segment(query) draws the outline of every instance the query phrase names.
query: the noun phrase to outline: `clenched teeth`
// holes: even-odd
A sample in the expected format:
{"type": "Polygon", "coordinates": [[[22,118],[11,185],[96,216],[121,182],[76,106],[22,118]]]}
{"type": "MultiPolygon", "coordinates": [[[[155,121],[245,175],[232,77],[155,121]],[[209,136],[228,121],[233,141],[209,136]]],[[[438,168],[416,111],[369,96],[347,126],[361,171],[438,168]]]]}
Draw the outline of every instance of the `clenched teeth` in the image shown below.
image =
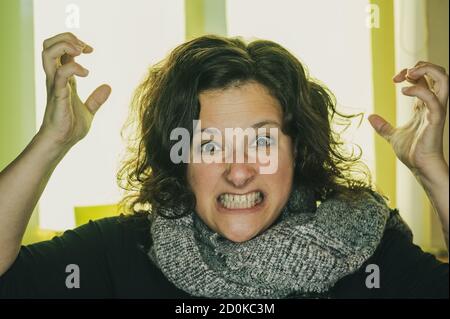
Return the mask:
{"type": "Polygon", "coordinates": [[[219,196],[219,200],[222,205],[226,208],[231,209],[247,209],[252,207],[258,204],[262,201],[263,197],[262,192],[256,191],[258,192],[254,192],[247,194],[243,195],[229,194],[223,194],[219,196]]]}

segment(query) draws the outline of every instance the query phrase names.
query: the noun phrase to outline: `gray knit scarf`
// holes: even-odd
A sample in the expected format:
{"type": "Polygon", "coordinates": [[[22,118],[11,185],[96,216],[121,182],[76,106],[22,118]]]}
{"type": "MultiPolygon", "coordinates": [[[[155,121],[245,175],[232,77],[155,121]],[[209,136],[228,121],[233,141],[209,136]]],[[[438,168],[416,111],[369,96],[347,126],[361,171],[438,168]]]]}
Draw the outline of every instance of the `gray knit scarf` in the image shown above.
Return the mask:
{"type": "MultiPolygon", "coordinates": [[[[356,202],[333,198],[322,202],[318,207],[311,192],[302,188],[293,191],[278,220],[266,231],[250,240],[243,243],[235,243],[214,232],[193,212],[186,216],[176,219],[170,219],[150,213],[152,246],[149,252],[150,257],[168,279],[179,288],[192,295],[213,298],[275,298],[319,296],[327,292],[341,278],[359,269],[362,265],[374,252],[379,243],[386,228],[397,228],[408,236],[412,236],[408,227],[397,213],[389,208],[381,195],[368,191],[356,202]]],[[[166,214],[174,211],[165,211],[166,214]]]]}

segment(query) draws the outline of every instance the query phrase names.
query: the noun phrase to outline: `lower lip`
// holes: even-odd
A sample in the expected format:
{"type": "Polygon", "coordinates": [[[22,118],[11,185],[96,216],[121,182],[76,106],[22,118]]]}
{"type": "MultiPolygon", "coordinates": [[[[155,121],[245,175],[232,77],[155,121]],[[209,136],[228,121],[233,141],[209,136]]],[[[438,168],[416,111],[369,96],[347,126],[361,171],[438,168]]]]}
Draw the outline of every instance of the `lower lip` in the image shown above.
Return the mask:
{"type": "Polygon", "coordinates": [[[266,205],[267,200],[267,196],[264,195],[263,199],[261,202],[254,206],[250,208],[227,208],[222,205],[219,201],[220,200],[216,200],[216,205],[217,209],[219,212],[228,213],[236,213],[234,214],[240,213],[238,214],[247,213],[254,213],[263,210],[266,205]]]}

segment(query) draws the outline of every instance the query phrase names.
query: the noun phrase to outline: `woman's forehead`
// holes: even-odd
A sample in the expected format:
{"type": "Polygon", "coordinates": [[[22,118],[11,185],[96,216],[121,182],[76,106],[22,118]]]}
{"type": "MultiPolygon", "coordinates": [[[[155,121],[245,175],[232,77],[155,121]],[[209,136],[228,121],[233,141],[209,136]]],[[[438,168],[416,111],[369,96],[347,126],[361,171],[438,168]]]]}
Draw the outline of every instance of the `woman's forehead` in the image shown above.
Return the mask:
{"type": "Polygon", "coordinates": [[[200,103],[200,120],[202,120],[202,126],[228,127],[230,125],[234,127],[251,127],[256,123],[264,121],[271,122],[275,122],[281,125],[282,111],[278,101],[270,95],[265,87],[257,83],[248,83],[237,87],[233,87],[222,90],[213,90],[202,92],[199,97],[200,103]]]}

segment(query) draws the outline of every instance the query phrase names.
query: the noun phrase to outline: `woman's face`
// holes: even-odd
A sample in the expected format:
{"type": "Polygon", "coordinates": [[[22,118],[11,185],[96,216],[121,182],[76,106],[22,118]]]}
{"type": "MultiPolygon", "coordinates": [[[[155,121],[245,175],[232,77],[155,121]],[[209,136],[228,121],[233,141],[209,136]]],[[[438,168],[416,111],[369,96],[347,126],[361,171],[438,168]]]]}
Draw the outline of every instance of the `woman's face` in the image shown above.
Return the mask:
{"type": "Polygon", "coordinates": [[[255,149],[255,145],[267,145],[265,150],[261,147],[257,149],[255,154],[262,152],[266,153],[269,146],[271,151],[277,151],[277,167],[272,174],[261,174],[260,167],[268,166],[256,156],[256,161],[250,161],[250,152],[244,151],[244,161],[236,160],[237,143],[235,139],[232,149],[235,155],[228,162],[224,161],[213,163],[189,163],[187,172],[189,184],[196,197],[196,211],[200,218],[214,231],[234,242],[244,242],[263,232],[277,219],[289,196],[292,184],[294,163],[293,148],[291,138],[281,132],[282,118],[282,110],[277,100],[270,95],[263,85],[253,82],[249,82],[238,87],[234,87],[224,90],[216,90],[206,91],[199,96],[201,109],[200,114],[201,128],[217,128],[223,136],[223,143],[218,142],[216,138],[206,137],[201,137],[202,151],[206,155],[224,153],[226,142],[225,128],[240,128],[244,129],[251,128],[256,135],[256,139],[246,139],[244,150],[255,149]],[[259,134],[255,127],[267,128],[263,134],[259,134]],[[278,134],[267,136],[269,132],[277,129],[278,134]]]}

